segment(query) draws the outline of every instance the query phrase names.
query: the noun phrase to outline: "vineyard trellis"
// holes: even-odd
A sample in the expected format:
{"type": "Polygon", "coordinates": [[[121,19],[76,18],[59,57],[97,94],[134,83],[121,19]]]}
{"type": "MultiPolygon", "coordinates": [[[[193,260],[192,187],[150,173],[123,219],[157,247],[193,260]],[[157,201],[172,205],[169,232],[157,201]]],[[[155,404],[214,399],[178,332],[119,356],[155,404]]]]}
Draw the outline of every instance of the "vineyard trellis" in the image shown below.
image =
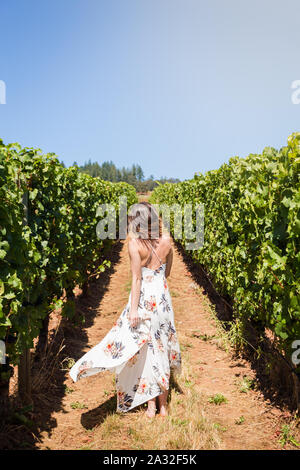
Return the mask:
{"type": "MultiPolygon", "coordinates": [[[[182,206],[193,201],[194,206],[200,203],[205,205],[205,231],[203,247],[190,253],[193,260],[203,266],[221,295],[231,301],[235,322],[239,327],[241,335],[245,334],[250,321],[263,336],[268,331],[273,335],[277,350],[282,352],[291,369],[299,376],[300,368],[291,363],[292,342],[300,338],[300,186],[300,133],[294,133],[288,139],[287,145],[278,151],[273,148],[266,147],[261,154],[251,154],[245,158],[234,157],[217,170],[208,171],[205,175],[198,174],[191,180],[175,184],[166,184],[158,186],[152,194],[151,202],[171,205],[176,203],[182,206]]],[[[184,248],[187,241],[184,237],[180,241],[184,248]]],[[[170,223],[174,232],[174,217],[170,223]]],[[[298,387],[297,379],[294,387],[298,387]]]]}
{"type": "MultiPolygon", "coordinates": [[[[31,390],[31,357],[30,350],[27,346],[20,356],[18,371],[18,389],[19,395],[22,401],[26,405],[32,405],[31,390]]],[[[24,209],[23,226],[29,226],[29,194],[26,189],[22,197],[22,202],[24,209]]],[[[29,302],[29,295],[27,295],[27,302],[29,302]]]]}
{"type": "Polygon", "coordinates": [[[96,233],[96,225],[100,218],[96,212],[100,204],[107,203],[113,204],[118,214],[119,196],[126,195],[128,207],[137,201],[135,189],[127,183],[110,183],[79,172],[78,167],[64,168],[54,154],[42,154],[39,149],[22,148],[17,144],[5,145],[0,139],[0,333],[0,339],[4,339],[6,344],[7,362],[4,366],[0,366],[0,385],[7,388],[12,364],[18,364],[20,369],[19,380],[20,391],[24,401],[30,401],[30,349],[43,327],[50,312],[57,307],[62,307],[62,315],[72,320],[75,314],[73,288],[77,285],[86,291],[90,277],[102,272],[109,263],[106,259],[106,253],[115,240],[100,240],[96,233]]]}

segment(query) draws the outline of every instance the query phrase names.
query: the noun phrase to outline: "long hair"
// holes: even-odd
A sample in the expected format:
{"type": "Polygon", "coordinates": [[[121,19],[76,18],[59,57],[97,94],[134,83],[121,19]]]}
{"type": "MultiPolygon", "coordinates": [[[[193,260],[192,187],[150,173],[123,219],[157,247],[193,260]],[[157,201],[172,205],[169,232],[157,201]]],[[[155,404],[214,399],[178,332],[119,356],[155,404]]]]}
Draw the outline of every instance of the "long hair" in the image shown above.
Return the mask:
{"type": "Polygon", "coordinates": [[[129,235],[138,239],[144,244],[149,246],[150,242],[152,246],[156,246],[160,237],[162,236],[162,223],[160,218],[154,206],[147,202],[143,202],[132,205],[130,209],[127,220],[128,220],[128,231],[129,235]]]}

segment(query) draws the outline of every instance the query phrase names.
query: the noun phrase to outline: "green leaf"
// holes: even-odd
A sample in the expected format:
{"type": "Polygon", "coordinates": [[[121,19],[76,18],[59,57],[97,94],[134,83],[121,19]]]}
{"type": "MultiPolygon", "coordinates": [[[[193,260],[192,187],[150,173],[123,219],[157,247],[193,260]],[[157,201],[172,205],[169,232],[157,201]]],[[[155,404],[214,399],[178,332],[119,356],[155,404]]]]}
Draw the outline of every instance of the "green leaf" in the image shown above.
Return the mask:
{"type": "Polygon", "coordinates": [[[36,189],[34,189],[31,191],[29,191],[29,198],[30,200],[34,200],[36,197],[38,193],[38,189],[34,188],[36,189]]]}

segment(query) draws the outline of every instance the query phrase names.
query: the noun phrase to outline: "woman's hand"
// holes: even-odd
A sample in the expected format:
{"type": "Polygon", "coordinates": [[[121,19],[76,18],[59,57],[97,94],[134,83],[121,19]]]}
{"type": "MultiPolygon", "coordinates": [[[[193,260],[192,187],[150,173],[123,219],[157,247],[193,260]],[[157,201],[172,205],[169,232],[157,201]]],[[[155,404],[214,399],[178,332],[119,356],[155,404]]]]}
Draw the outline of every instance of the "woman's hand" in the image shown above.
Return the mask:
{"type": "Polygon", "coordinates": [[[137,327],[139,320],[138,312],[133,310],[134,311],[130,311],[129,316],[130,323],[133,328],[137,327]]]}

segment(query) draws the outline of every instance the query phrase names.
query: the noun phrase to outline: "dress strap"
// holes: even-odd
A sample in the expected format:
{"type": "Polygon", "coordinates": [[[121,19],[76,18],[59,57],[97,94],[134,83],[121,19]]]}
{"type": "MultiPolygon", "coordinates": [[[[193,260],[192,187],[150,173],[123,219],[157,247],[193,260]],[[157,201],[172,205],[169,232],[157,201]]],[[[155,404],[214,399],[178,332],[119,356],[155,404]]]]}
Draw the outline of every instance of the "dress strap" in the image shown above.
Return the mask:
{"type": "Polygon", "coordinates": [[[151,249],[150,254],[146,262],[145,267],[149,264],[152,258],[152,254],[154,253],[159,261],[160,263],[160,265],[162,265],[162,261],[158,255],[157,254],[155,250],[152,245],[151,243],[151,249]]]}
{"type": "Polygon", "coordinates": [[[155,250],[151,244],[152,252],[154,252],[156,256],[160,263],[161,264],[162,264],[162,260],[160,258],[157,254],[155,250]]]}

